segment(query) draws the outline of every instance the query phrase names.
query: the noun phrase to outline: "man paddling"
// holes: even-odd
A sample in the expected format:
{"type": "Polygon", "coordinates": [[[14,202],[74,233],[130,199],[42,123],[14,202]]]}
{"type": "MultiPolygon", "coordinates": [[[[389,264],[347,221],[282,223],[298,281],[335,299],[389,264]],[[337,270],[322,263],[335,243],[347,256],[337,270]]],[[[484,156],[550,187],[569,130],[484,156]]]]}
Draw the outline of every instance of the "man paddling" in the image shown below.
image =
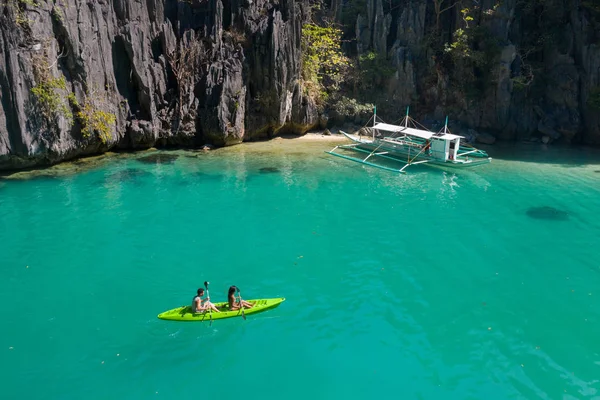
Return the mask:
{"type": "Polygon", "coordinates": [[[200,287],[197,291],[197,295],[193,298],[192,307],[192,313],[201,313],[206,311],[210,308],[213,312],[220,312],[212,302],[211,304],[209,296],[203,300],[202,297],[204,294],[204,289],[200,287]]]}

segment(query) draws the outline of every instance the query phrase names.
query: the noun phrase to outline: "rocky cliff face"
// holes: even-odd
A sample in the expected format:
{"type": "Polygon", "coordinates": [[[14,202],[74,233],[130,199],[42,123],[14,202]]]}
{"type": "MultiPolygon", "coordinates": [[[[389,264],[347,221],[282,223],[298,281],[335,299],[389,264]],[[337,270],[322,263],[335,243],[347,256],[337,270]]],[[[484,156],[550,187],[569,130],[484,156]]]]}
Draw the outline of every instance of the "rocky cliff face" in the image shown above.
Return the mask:
{"type": "Polygon", "coordinates": [[[228,145],[271,135],[283,129],[304,132],[317,120],[314,104],[303,97],[299,86],[301,25],[306,11],[304,2],[289,0],[206,0],[86,1],[3,0],[0,10],[0,169],[17,168],[48,164],[83,155],[101,152],[113,148],[136,149],[154,146],[215,144],[228,145]]]}
{"type": "Polygon", "coordinates": [[[380,0],[352,1],[358,5],[360,15],[356,20],[356,40],[358,52],[376,51],[389,59],[397,70],[386,85],[385,97],[395,105],[415,105],[422,113],[440,120],[446,113],[467,127],[487,132],[506,140],[522,139],[600,144],[600,26],[599,22],[600,5],[593,1],[565,0],[483,0],[479,1],[421,0],[396,1],[380,0]],[[436,3],[440,5],[441,14],[436,12],[436,3]]]}
{"type": "Polygon", "coordinates": [[[353,55],[376,53],[393,69],[391,75],[370,71],[377,83],[368,85],[368,93],[353,94],[376,105],[382,114],[396,120],[408,104],[420,119],[453,118],[453,131],[487,142],[499,139],[555,141],[600,144],[600,7],[595,0],[258,0],[148,0],[144,1],[34,0],[0,0],[0,170],[42,165],[113,149],[139,149],[154,146],[230,145],[287,131],[301,133],[327,120],[318,114],[314,101],[304,95],[301,82],[302,25],[311,15],[316,22],[337,20],[346,24],[346,50],[353,55]]]}

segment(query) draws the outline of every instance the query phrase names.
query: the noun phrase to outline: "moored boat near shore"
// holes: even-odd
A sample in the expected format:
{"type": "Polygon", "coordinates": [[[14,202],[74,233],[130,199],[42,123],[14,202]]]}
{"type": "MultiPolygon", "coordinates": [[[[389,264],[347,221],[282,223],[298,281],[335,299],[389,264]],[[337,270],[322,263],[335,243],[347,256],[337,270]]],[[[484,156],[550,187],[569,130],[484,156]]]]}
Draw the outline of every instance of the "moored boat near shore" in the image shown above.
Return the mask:
{"type": "Polygon", "coordinates": [[[399,126],[378,121],[376,111],[373,116],[372,137],[367,137],[343,132],[341,133],[354,143],[343,145],[338,145],[326,153],[383,169],[404,173],[408,166],[422,164],[458,168],[475,166],[490,163],[492,158],[484,151],[462,142],[463,136],[452,134],[447,127],[447,119],[443,129],[436,133],[425,128],[409,116],[407,107],[407,114],[399,126]],[[404,164],[401,168],[397,169],[382,165],[372,161],[378,157],[399,162],[404,164]],[[337,150],[350,150],[368,154],[363,158],[359,158],[342,154],[337,150]]]}

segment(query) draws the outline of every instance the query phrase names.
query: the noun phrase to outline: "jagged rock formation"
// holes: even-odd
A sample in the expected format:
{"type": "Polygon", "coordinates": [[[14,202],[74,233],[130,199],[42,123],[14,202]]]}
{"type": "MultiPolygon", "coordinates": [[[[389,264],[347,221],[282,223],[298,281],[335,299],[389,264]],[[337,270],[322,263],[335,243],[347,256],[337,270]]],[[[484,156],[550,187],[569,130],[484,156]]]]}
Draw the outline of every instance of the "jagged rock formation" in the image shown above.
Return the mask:
{"type": "Polygon", "coordinates": [[[556,140],[600,145],[600,33],[598,19],[600,7],[592,1],[566,0],[502,0],[461,1],[429,0],[390,1],[386,0],[352,0],[355,4],[365,3],[355,25],[357,53],[375,51],[387,57],[394,65],[396,72],[384,86],[386,99],[393,105],[417,105],[425,114],[440,119],[447,113],[468,127],[492,133],[499,138],[507,140],[536,138],[545,142],[556,140]],[[464,49],[463,60],[448,60],[454,49],[435,45],[457,42],[457,28],[467,30],[468,25],[474,35],[481,35],[472,45],[464,49]],[[491,64],[477,68],[468,62],[468,51],[478,50],[491,60],[491,64]],[[436,2],[444,8],[457,4],[440,14],[439,29],[436,33],[436,2]]]}
{"type": "Polygon", "coordinates": [[[303,133],[318,121],[314,104],[303,96],[299,86],[301,25],[306,11],[302,1],[230,0],[209,0],[85,1],[3,0],[0,10],[0,169],[25,167],[48,164],[83,155],[101,152],[113,148],[136,149],[154,146],[215,144],[228,145],[255,138],[268,136],[285,129],[303,133]]]}
{"type": "MultiPolygon", "coordinates": [[[[318,109],[302,88],[302,24],[310,18],[344,21],[347,36],[346,49],[351,56],[375,52],[393,67],[391,76],[370,72],[378,80],[361,100],[377,104],[379,113],[396,119],[409,104],[420,119],[441,119],[446,114],[463,127],[452,130],[491,144],[497,139],[555,141],[600,144],[600,7],[592,0],[353,0],[203,0],[90,1],[86,0],[0,0],[0,169],[19,168],[47,164],[111,149],[139,149],[154,146],[230,145],[287,131],[301,133],[326,122],[339,123],[344,116],[332,109],[318,109]]],[[[350,120],[360,124],[364,116],[355,114],[350,120]]],[[[344,99],[354,97],[346,91],[344,99]]]]}

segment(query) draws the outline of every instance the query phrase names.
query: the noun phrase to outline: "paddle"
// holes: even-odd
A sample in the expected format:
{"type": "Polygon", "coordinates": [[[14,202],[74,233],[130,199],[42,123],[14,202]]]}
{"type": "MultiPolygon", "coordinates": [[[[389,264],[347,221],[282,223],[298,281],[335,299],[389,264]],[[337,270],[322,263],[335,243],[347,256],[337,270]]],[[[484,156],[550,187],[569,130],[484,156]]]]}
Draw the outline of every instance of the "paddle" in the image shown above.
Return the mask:
{"type": "Polygon", "coordinates": [[[240,306],[241,311],[243,319],[246,320],[245,314],[244,311],[244,307],[242,301],[241,294],[239,289],[236,285],[236,289],[238,294],[238,299],[240,306]]]}
{"type": "MultiPolygon", "coordinates": [[[[210,298],[209,293],[208,287],[209,283],[210,282],[205,281],[204,283],[205,289],[206,287],[207,298],[210,298]]],[[[210,322],[209,326],[212,326],[212,310],[210,306],[209,308],[209,312],[210,322]]],[[[209,300],[208,300],[209,302],[211,301],[209,300]]]]}

